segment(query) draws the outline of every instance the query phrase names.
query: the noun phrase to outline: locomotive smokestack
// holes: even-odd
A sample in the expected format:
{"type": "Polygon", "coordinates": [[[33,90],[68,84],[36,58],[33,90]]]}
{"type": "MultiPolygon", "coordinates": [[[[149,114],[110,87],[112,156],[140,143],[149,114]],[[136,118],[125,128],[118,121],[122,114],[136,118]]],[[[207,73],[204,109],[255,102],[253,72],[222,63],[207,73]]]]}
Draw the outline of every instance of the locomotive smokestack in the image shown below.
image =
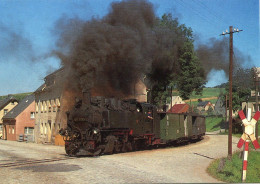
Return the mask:
{"type": "Polygon", "coordinates": [[[91,101],[91,97],[90,92],[89,90],[83,90],[83,103],[87,105],[90,105],[91,101]]]}

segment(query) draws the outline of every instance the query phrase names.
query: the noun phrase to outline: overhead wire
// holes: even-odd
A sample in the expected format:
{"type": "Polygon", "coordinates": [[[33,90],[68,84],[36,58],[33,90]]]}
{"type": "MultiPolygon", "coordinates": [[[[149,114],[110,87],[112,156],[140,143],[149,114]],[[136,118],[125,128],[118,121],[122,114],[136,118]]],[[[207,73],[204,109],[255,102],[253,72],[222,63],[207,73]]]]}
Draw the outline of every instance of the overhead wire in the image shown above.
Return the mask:
{"type": "Polygon", "coordinates": [[[181,3],[182,4],[178,3],[185,8],[187,8],[191,10],[192,11],[202,19],[208,22],[209,23],[214,25],[211,21],[204,16],[202,15],[197,11],[191,7],[190,8],[189,4],[185,3],[185,1],[181,0],[179,1],[175,1],[178,2],[176,3],[181,2],[181,3]]]}
{"type": "Polygon", "coordinates": [[[193,2],[197,4],[202,8],[208,10],[208,14],[212,15],[214,18],[218,20],[218,23],[222,23],[220,22],[224,23],[227,21],[223,19],[222,19],[221,15],[220,15],[217,13],[212,9],[211,9],[203,3],[202,2],[198,0],[195,2],[195,0],[192,0],[193,2]]]}
{"type": "MultiPolygon", "coordinates": [[[[205,21],[215,27],[218,23],[216,24],[214,24],[212,20],[208,19],[210,18],[203,15],[197,10],[193,7],[190,6],[190,4],[188,4],[183,0],[179,0],[179,1],[177,0],[176,3],[180,5],[184,8],[188,8],[190,10],[199,17],[200,17],[200,19],[205,21]]],[[[215,37],[215,33],[214,35],[212,34],[211,36],[215,37]]]]}

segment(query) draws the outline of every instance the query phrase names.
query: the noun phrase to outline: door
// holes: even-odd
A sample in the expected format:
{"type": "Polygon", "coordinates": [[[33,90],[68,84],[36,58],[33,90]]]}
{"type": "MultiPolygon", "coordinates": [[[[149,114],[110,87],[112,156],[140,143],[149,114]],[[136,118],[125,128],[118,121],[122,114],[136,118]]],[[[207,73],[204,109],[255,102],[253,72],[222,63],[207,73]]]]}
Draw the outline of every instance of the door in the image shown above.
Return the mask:
{"type": "Polygon", "coordinates": [[[34,128],[32,127],[24,127],[24,136],[25,136],[27,140],[26,141],[30,142],[34,142],[34,128]]]}
{"type": "Polygon", "coordinates": [[[188,119],[187,115],[184,115],[184,129],[185,137],[189,136],[188,135],[188,126],[187,125],[188,119]]]}
{"type": "Polygon", "coordinates": [[[48,120],[47,127],[47,135],[48,133],[47,138],[47,142],[51,142],[52,130],[52,125],[51,120],[48,120]]]}

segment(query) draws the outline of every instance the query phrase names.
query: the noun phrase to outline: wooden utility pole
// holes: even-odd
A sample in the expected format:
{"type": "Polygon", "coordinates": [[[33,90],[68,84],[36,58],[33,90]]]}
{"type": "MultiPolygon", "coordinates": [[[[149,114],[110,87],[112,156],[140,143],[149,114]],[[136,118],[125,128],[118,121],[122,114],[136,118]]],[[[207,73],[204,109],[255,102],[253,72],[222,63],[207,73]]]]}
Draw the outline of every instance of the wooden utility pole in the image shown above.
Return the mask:
{"type": "Polygon", "coordinates": [[[233,65],[233,27],[231,26],[229,27],[230,35],[230,39],[229,43],[230,47],[229,52],[230,50],[229,57],[229,89],[229,126],[228,143],[228,156],[231,157],[232,155],[232,118],[232,111],[233,113],[232,106],[232,83],[233,65]]]}
{"type": "Polygon", "coordinates": [[[232,105],[232,84],[233,66],[233,33],[242,31],[243,30],[235,29],[233,31],[233,26],[230,26],[229,29],[229,33],[226,29],[226,32],[224,32],[220,35],[224,35],[228,34],[230,35],[229,44],[229,78],[229,126],[228,143],[228,156],[231,160],[232,154],[232,119],[233,121],[232,114],[232,110],[233,112],[232,105]]]}
{"type": "MultiPolygon", "coordinates": [[[[228,123],[227,118],[228,120],[227,111],[227,95],[225,95],[226,105],[226,107],[225,112],[226,110],[225,115],[225,122],[228,123]]],[[[227,123],[225,126],[225,133],[227,128],[227,123]]]]}

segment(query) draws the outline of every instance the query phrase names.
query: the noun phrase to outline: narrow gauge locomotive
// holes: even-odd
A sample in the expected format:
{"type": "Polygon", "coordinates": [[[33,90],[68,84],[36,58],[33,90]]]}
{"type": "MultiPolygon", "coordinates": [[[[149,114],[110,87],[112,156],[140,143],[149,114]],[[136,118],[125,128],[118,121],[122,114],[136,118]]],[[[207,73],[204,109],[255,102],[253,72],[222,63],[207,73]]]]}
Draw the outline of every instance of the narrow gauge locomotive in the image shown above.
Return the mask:
{"type": "Polygon", "coordinates": [[[183,140],[197,139],[205,135],[205,117],[194,114],[157,113],[157,108],[153,105],[146,103],[140,103],[135,100],[127,100],[123,101],[115,98],[93,97],[91,99],[88,93],[84,93],[83,97],[83,101],[78,99],[76,101],[74,109],[67,113],[67,129],[60,129],[60,134],[64,136],[66,153],[70,156],[79,156],[83,155],[88,156],[94,156],[102,154],[111,154],[117,152],[124,152],[143,149],[154,146],[171,143],[176,141],[183,140]]]}

